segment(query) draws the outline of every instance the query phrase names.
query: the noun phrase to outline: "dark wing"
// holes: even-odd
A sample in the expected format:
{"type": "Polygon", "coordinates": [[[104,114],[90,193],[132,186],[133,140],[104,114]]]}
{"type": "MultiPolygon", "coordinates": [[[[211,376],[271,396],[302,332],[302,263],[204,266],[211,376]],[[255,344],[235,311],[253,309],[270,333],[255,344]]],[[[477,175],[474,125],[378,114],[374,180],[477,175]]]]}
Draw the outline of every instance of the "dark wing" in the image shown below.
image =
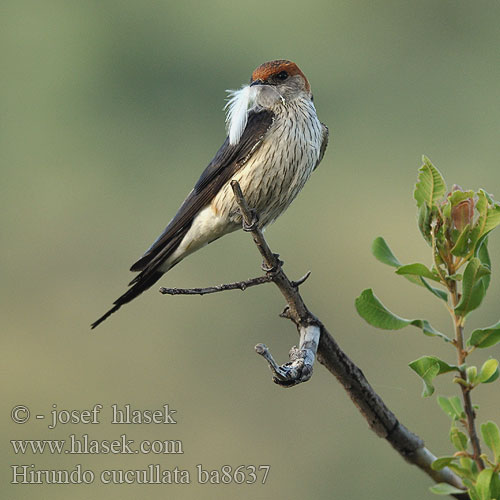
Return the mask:
{"type": "Polygon", "coordinates": [[[124,304],[129,302],[154,284],[164,273],[161,269],[161,265],[178,246],[189,229],[193,220],[200,210],[209,204],[222,187],[248,160],[260,146],[266,133],[273,122],[274,114],[268,110],[250,111],[247,124],[238,144],[230,145],[227,138],[213,159],[203,172],[195,186],[165,230],[141,258],[131,266],[131,271],[141,271],[130,284],[131,288],[116,300],[112,308],[90,326],[94,328],[116,311],[124,304]]]}
{"type": "Polygon", "coordinates": [[[243,166],[262,143],[263,138],[273,121],[274,114],[270,110],[250,111],[246,127],[239,142],[235,145],[230,145],[227,137],[226,140],[210,163],[202,173],[194,188],[183,203],[174,217],[159,237],[141,258],[130,267],[131,271],[142,271],[158,260],[164,261],[175,249],[184,235],[189,229],[194,218],[202,208],[209,204],[224,184],[228,182],[237,171],[243,166]]]}
{"type": "Polygon", "coordinates": [[[329,130],[327,126],[325,124],[321,123],[322,127],[323,135],[322,143],[320,149],[320,154],[317,162],[314,168],[314,170],[316,169],[322,160],[324,156],[328,144],[329,136],[329,130]]]}

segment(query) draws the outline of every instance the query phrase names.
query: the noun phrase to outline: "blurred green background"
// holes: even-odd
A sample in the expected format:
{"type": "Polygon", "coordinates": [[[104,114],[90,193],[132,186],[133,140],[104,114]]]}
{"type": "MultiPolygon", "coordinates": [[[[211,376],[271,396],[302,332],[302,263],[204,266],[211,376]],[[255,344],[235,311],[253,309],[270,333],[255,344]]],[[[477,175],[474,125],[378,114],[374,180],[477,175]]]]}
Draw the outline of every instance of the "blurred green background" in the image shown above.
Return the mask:
{"type": "MultiPolygon", "coordinates": [[[[273,249],[281,254],[291,278],[313,271],[302,290],[305,299],[404,424],[422,436],[435,454],[449,454],[448,422],[433,398],[420,399],[421,383],[406,364],[424,354],[437,354],[451,361],[454,355],[440,341],[426,338],[413,328],[391,335],[367,326],[357,315],[352,302],[362,289],[372,287],[389,308],[405,317],[424,317],[446,332],[451,326],[444,308],[428,293],[411,285],[371,257],[370,245],[375,236],[384,235],[402,262],[425,261],[429,252],[416,227],[412,191],[422,154],[427,154],[451,184],[484,189],[500,197],[499,84],[499,1],[344,1],[231,2],[3,0],[0,9],[1,92],[0,151],[3,249],[2,270],[2,497],[10,499],[63,499],[210,498],[429,499],[429,479],[404,461],[371,432],[337,381],[319,365],[310,383],[286,391],[272,384],[266,364],[252,351],[256,342],[265,342],[281,362],[297,339],[293,326],[277,317],[285,302],[273,285],[203,297],[163,297],[153,288],[91,333],[88,325],[106,310],[132,277],[127,270],[162,230],[225,137],[223,110],[226,89],[240,87],[259,63],[280,57],[295,60],[311,81],[319,116],[330,128],[332,138],[325,159],[289,211],[265,232],[273,249]],[[10,464],[33,464],[39,469],[83,467],[98,472],[104,469],[140,469],[157,462],[164,468],[184,468],[271,464],[267,484],[213,486],[187,485],[118,485],[12,486],[10,464]],[[64,439],[71,433],[88,433],[93,439],[115,439],[125,432],[130,439],[182,439],[184,455],[14,456],[9,439],[64,439]],[[60,409],[91,409],[96,402],[104,405],[100,425],[62,425],[51,431],[43,420],[16,426],[9,418],[15,404],[27,404],[33,413],[49,414],[53,403],[60,409]],[[178,425],[110,426],[111,403],[152,410],[168,403],[177,410],[178,425]]],[[[239,232],[215,243],[181,263],[160,282],[165,286],[204,286],[259,275],[260,259],[248,235],[239,232]]],[[[483,308],[471,316],[470,327],[485,326],[498,321],[499,278],[495,274],[483,308]]],[[[476,390],[480,421],[499,417],[498,385],[476,390]]],[[[490,244],[493,265],[499,268],[500,235],[493,234],[490,244]]],[[[437,381],[437,393],[451,394],[454,389],[446,378],[437,381]]],[[[478,351],[474,361],[481,364],[486,354],[478,351]]]]}

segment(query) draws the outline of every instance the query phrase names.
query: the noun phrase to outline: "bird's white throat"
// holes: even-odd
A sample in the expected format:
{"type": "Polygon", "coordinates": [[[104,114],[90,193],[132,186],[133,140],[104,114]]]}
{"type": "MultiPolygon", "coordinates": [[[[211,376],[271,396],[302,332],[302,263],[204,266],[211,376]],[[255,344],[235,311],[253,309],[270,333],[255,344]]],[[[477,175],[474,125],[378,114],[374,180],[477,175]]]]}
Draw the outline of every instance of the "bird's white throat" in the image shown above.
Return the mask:
{"type": "Polygon", "coordinates": [[[226,110],[226,125],[230,144],[234,145],[238,143],[246,126],[248,117],[248,112],[254,103],[257,95],[257,88],[249,85],[245,85],[240,90],[227,90],[229,98],[227,103],[224,109],[226,110]]]}

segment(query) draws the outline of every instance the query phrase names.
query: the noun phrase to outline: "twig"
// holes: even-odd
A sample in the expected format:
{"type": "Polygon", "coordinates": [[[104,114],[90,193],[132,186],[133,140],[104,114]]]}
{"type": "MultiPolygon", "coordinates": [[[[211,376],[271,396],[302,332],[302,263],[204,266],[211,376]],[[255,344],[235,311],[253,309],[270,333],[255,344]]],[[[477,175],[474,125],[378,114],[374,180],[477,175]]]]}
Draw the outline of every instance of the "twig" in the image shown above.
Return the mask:
{"type": "MultiPolygon", "coordinates": [[[[273,282],[273,278],[272,274],[266,274],[266,275],[242,281],[206,287],[186,288],[171,288],[161,287],[159,290],[160,293],[170,295],[203,295],[238,289],[244,291],[248,288],[259,285],[273,282]]],[[[293,287],[296,288],[305,282],[309,277],[311,273],[309,270],[304,276],[297,280],[291,282],[293,287]]]]}
{"type": "Polygon", "coordinates": [[[310,277],[311,273],[311,271],[308,271],[305,275],[298,280],[290,282],[294,288],[296,288],[302,284],[310,277]]]}
{"type": "MultiPolygon", "coordinates": [[[[256,223],[250,232],[251,232],[254,242],[264,260],[264,265],[273,275],[273,281],[278,287],[284,296],[289,307],[289,318],[297,325],[302,324],[305,326],[316,323],[315,319],[308,310],[296,288],[282,270],[281,262],[278,255],[272,252],[265,239],[261,230],[256,223]]],[[[243,220],[248,227],[251,227],[254,220],[254,216],[245,199],[237,181],[233,180],[231,184],[232,189],[242,214],[243,220]]]]}
{"type": "MultiPolygon", "coordinates": [[[[298,290],[283,272],[280,261],[268,246],[260,229],[257,224],[253,224],[251,231],[253,239],[267,266],[273,270],[273,280],[282,293],[287,303],[287,307],[284,315],[295,323],[299,330],[315,324],[320,330],[321,334],[317,355],[318,359],[340,382],[372,429],[378,436],[386,439],[405,460],[417,466],[437,482],[445,482],[459,488],[464,489],[461,479],[448,468],[436,471],[430,467],[436,457],[425,447],[422,439],[407,429],[388,408],[380,397],[372,388],[362,372],[343,351],[324,326],[307,308],[298,290]]],[[[231,185],[242,214],[243,219],[247,226],[251,226],[253,221],[252,213],[244,198],[238,183],[233,180],[231,185]]],[[[465,493],[451,495],[457,499],[466,500],[469,496],[465,493]]]]}
{"type": "Polygon", "coordinates": [[[167,288],[163,287],[159,290],[161,294],[176,295],[202,295],[238,289],[243,291],[250,287],[271,282],[273,281],[272,276],[266,275],[242,281],[208,287],[204,288],[167,288]]]}
{"type": "MultiPolygon", "coordinates": [[[[466,418],[466,425],[473,451],[473,458],[480,472],[484,469],[484,463],[481,457],[481,448],[475,425],[475,414],[470,395],[470,388],[464,385],[459,384],[462,394],[464,405],[464,411],[466,418]]],[[[458,365],[464,365],[467,354],[464,350],[463,331],[463,323],[461,318],[457,316],[454,310],[458,303],[459,299],[456,282],[452,282],[452,288],[450,289],[452,300],[452,315],[455,331],[455,344],[457,351],[458,365]]],[[[460,376],[462,380],[467,381],[466,373],[464,369],[460,369],[460,376]]]]}

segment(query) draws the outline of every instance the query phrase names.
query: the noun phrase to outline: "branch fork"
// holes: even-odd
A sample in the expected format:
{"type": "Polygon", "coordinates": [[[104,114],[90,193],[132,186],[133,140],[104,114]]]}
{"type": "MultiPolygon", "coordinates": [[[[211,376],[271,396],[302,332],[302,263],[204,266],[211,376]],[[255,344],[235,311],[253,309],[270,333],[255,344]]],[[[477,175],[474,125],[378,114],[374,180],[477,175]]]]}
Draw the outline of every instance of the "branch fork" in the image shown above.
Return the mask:
{"type": "Polygon", "coordinates": [[[408,462],[417,466],[437,483],[443,482],[465,491],[450,496],[462,500],[468,500],[469,497],[461,480],[452,470],[446,467],[438,471],[430,467],[436,458],[425,446],[423,440],[400,423],[397,418],[371,386],[361,370],[340,347],[319,319],[309,311],[297,289],[309,276],[310,272],[297,281],[290,281],[284,272],[279,257],[270,250],[259,226],[257,214],[249,208],[237,181],[233,180],[231,186],[241,212],[244,226],[252,235],[254,242],[263,258],[266,275],[241,282],[200,289],[170,289],[162,288],[161,292],[173,295],[182,294],[202,294],[234,289],[244,290],[248,287],[269,282],[273,282],[280,290],[288,304],[280,316],[291,320],[297,327],[300,337],[299,347],[291,347],[288,363],[278,365],[264,344],[257,344],[256,351],[267,360],[273,374],[273,381],[283,387],[290,387],[310,379],[315,358],[337,378],[373,431],[380,437],[388,441],[395,450],[408,462]]]}

